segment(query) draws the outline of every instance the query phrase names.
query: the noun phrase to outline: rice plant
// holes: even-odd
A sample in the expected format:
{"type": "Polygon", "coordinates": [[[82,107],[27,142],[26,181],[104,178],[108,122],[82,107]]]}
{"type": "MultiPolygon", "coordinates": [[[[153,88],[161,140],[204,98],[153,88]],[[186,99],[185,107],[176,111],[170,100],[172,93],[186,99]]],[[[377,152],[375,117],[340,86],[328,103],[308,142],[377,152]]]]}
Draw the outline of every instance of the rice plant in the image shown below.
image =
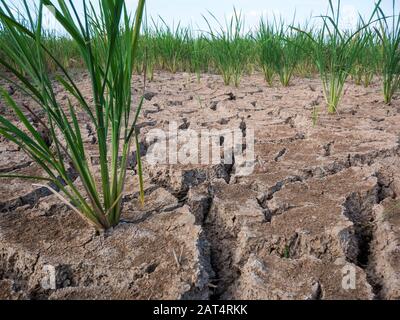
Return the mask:
{"type": "Polygon", "coordinates": [[[220,30],[218,31],[214,31],[208,19],[205,16],[204,18],[209,27],[210,43],[210,48],[215,65],[219,72],[222,74],[225,85],[233,85],[237,87],[240,85],[241,78],[247,67],[249,57],[248,54],[248,49],[249,39],[248,35],[243,35],[244,25],[244,20],[241,13],[234,10],[234,13],[230,20],[227,20],[225,27],[221,25],[215,16],[210,13],[213,19],[219,24],[220,30]]]}
{"type": "MultiPolygon", "coordinates": [[[[330,15],[321,16],[322,22],[322,28],[314,33],[304,32],[313,42],[310,52],[315,57],[315,62],[321,78],[323,90],[329,113],[336,113],[343,93],[345,83],[353,67],[357,57],[364,44],[364,38],[360,36],[361,28],[354,32],[344,31],[340,29],[339,25],[341,2],[337,0],[337,7],[334,7],[332,0],[329,0],[329,5],[330,15]]],[[[293,29],[300,31],[297,27],[293,29]]]]}
{"type": "MultiPolygon", "coordinates": [[[[362,41],[363,45],[362,49],[357,54],[355,62],[351,71],[352,80],[353,79],[357,85],[362,85],[366,88],[369,86],[374,76],[377,72],[378,64],[378,59],[379,55],[378,46],[376,42],[376,38],[375,33],[370,29],[368,28],[361,32],[360,36],[363,37],[362,41]]],[[[360,29],[363,27],[361,25],[360,29]]]]}
{"type": "Polygon", "coordinates": [[[190,62],[190,66],[191,64],[190,70],[196,74],[197,81],[200,82],[201,78],[201,72],[207,72],[210,66],[209,65],[210,58],[208,42],[202,34],[201,36],[192,40],[191,43],[192,48],[190,56],[191,61],[190,62]]]}
{"type": "MultiPolygon", "coordinates": [[[[124,1],[98,0],[99,11],[95,10],[92,4],[83,0],[83,16],[79,15],[73,1],[58,0],[56,4],[50,0],[41,0],[35,13],[28,5],[27,0],[22,1],[24,9],[16,13],[5,0],[1,0],[0,9],[0,27],[10,35],[8,42],[10,46],[1,48],[7,59],[0,57],[0,64],[14,76],[6,76],[6,80],[13,82],[34,101],[45,115],[42,119],[32,106],[20,105],[2,87],[1,92],[5,101],[16,117],[18,124],[0,115],[0,135],[18,145],[46,173],[45,177],[3,175],[3,177],[13,177],[50,182],[45,186],[64,203],[86,220],[98,230],[107,229],[118,224],[121,214],[128,159],[133,143],[138,147],[138,133],[135,126],[140,113],[143,97],[134,111],[132,107],[131,87],[132,73],[138,41],[145,0],[139,0],[135,17],[129,15],[124,1]],[[54,56],[46,41],[43,30],[43,10],[50,10],[71,38],[76,42],[81,58],[89,73],[92,87],[93,101],[84,97],[77,85],[60,62],[54,56]],[[100,179],[97,178],[98,171],[93,168],[88,157],[88,150],[82,135],[78,112],[85,114],[97,133],[98,153],[100,160],[100,179]],[[58,67],[62,75],[57,77],[57,81],[74,97],[65,108],[57,99],[54,90],[54,84],[46,67],[46,59],[51,59],[58,67]],[[44,127],[50,139],[45,139],[30,118],[44,127]],[[80,179],[78,185],[70,174],[72,169],[80,179]],[[28,25],[21,23],[21,15],[28,25]],[[12,60],[16,67],[10,64],[7,60],[12,60]]],[[[143,202],[143,183],[140,158],[138,156],[139,182],[143,202]]]]}
{"type": "MultiPolygon", "coordinates": [[[[75,41],[63,35],[59,35],[55,32],[51,30],[45,30],[43,33],[43,44],[62,65],[66,69],[79,68],[83,68],[83,62],[80,58],[80,54],[79,49],[75,41]]],[[[49,71],[53,72],[57,71],[58,66],[50,57],[46,57],[45,63],[49,71]]]]}
{"type": "Polygon", "coordinates": [[[303,48],[306,38],[303,33],[291,29],[287,29],[282,21],[279,22],[275,19],[273,24],[261,20],[257,38],[260,44],[260,49],[259,57],[265,79],[270,86],[272,85],[274,75],[278,75],[280,82],[284,88],[288,86],[297,66],[301,60],[303,55],[303,48]]]}
{"type": "MultiPolygon", "coordinates": [[[[311,48],[313,45],[313,41],[307,36],[303,32],[298,32],[294,34],[301,37],[302,35],[300,51],[298,49],[299,59],[295,69],[295,74],[300,77],[307,78],[312,78],[316,74],[318,74],[318,70],[316,68],[314,57],[310,54],[308,48],[311,48]]],[[[303,30],[307,30],[307,33],[311,34],[315,34],[315,26],[311,25],[308,20],[303,26],[298,25],[298,29],[303,30]]]]}
{"type": "Polygon", "coordinates": [[[381,58],[383,82],[383,87],[384,101],[387,105],[391,103],[393,96],[400,87],[400,16],[395,10],[395,1],[393,0],[393,9],[392,16],[387,17],[379,5],[378,8],[378,13],[379,21],[378,19],[379,28],[376,28],[376,32],[380,40],[381,48],[381,58]]]}
{"type": "Polygon", "coordinates": [[[189,36],[189,29],[181,27],[180,23],[175,27],[169,27],[167,23],[160,17],[161,25],[159,25],[153,21],[154,27],[154,36],[157,40],[155,43],[155,49],[157,53],[159,60],[160,65],[165,69],[175,74],[184,64],[185,59],[187,59],[188,44],[189,36]]]}
{"type": "Polygon", "coordinates": [[[279,57],[276,63],[275,67],[281,83],[284,87],[290,86],[289,85],[292,77],[297,66],[302,59],[303,51],[303,46],[305,42],[305,35],[302,33],[292,30],[292,29],[285,31],[282,23],[281,30],[279,34],[279,38],[277,50],[278,52],[277,56],[279,57]]]}
{"type": "Polygon", "coordinates": [[[136,58],[134,62],[134,69],[136,73],[141,74],[145,73],[146,79],[151,82],[154,78],[154,73],[157,66],[157,59],[155,39],[153,31],[149,25],[146,16],[145,16],[143,21],[142,32],[139,38],[137,47],[136,58]]]}
{"type": "Polygon", "coordinates": [[[276,40],[275,33],[276,35],[275,25],[267,22],[261,19],[256,38],[258,45],[258,60],[263,72],[265,80],[269,86],[272,86],[276,70],[275,65],[275,61],[279,59],[277,56],[276,43],[275,45],[276,40]]]}

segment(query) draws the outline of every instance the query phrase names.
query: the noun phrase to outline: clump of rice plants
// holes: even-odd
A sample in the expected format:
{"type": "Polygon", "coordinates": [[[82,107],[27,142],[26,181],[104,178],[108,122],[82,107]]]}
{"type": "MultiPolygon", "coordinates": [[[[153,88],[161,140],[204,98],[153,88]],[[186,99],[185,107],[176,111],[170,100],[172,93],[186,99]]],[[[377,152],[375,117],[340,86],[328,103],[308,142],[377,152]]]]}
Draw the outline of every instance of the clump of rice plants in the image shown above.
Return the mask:
{"type": "Polygon", "coordinates": [[[257,34],[256,39],[258,46],[258,57],[259,63],[261,67],[266,81],[269,86],[272,86],[276,70],[275,65],[275,61],[279,58],[275,55],[277,55],[276,44],[275,45],[276,40],[275,33],[276,35],[275,25],[267,22],[261,19],[257,34]]]}
{"type": "MultiPolygon", "coordinates": [[[[295,34],[298,36],[302,35],[301,43],[301,47],[298,52],[299,56],[299,61],[296,67],[295,72],[298,76],[307,78],[311,78],[318,73],[313,56],[309,53],[308,48],[311,48],[313,45],[313,41],[304,33],[300,32],[295,34]]],[[[302,26],[298,26],[298,30],[306,30],[310,34],[314,34],[315,27],[309,24],[309,20],[302,26]]]]}
{"type": "Polygon", "coordinates": [[[378,59],[379,53],[377,49],[378,47],[375,35],[372,30],[368,28],[361,32],[360,37],[363,37],[362,41],[363,45],[362,48],[357,55],[355,62],[351,71],[352,78],[357,85],[362,85],[366,88],[369,86],[373,78],[377,71],[378,63],[378,59]]]}
{"type": "Polygon", "coordinates": [[[183,69],[187,58],[188,52],[189,30],[190,29],[181,27],[180,23],[175,27],[169,27],[165,21],[160,16],[161,26],[154,22],[154,36],[156,39],[154,48],[158,56],[159,62],[161,66],[172,73],[176,73],[179,69],[183,69]]]}
{"type": "Polygon", "coordinates": [[[201,34],[198,38],[192,38],[191,42],[190,65],[190,70],[196,74],[197,81],[200,82],[201,78],[201,72],[207,72],[210,66],[209,65],[210,58],[209,51],[209,45],[207,39],[201,34]]]}
{"type": "MultiPolygon", "coordinates": [[[[322,22],[322,28],[313,34],[305,32],[312,41],[311,54],[315,57],[315,62],[321,78],[323,90],[329,113],[336,113],[343,93],[345,83],[353,67],[357,57],[363,47],[364,38],[360,36],[360,28],[355,32],[342,31],[339,27],[340,9],[341,2],[339,0],[335,9],[332,0],[329,0],[330,15],[321,16],[322,22]]],[[[293,29],[300,31],[297,27],[293,29]]]]}
{"type": "Polygon", "coordinates": [[[289,86],[290,81],[297,66],[302,58],[303,52],[302,50],[304,42],[305,37],[302,33],[295,31],[292,29],[283,32],[283,25],[280,34],[279,32],[280,41],[278,41],[278,59],[276,65],[276,71],[279,77],[281,84],[285,87],[289,86]]]}
{"type": "Polygon", "coordinates": [[[134,70],[139,74],[145,73],[147,80],[152,81],[154,78],[154,73],[157,66],[156,42],[152,31],[145,18],[142,34],[139,39],[138,44],[137,50],[136,59],[134,63],[134,70]]]}
{"type": "MultiPolygon", "coordinates": [[[[45,31],[43,35],[43,44],[54,56],[66,69],[75,68],[79,68],[83,67],[83,64],[80,55],[79,49],[75,41],[65,36],[59,35],[52,31],[45,31]]],[[[55,63],[52,59],[47,57],[45,62],[50,71],[55,72],[59,66],[55,63]]]]}
{"type": "MultiPolygon", "coordinates": [[[[145,0],[139,0],[136,14],[133,19],[128,12],[124,1],[98,0],[100,12],[96,12],[91,4],[88,8],[88,2],[83,1],[83,16],[79,15],[72,1],[59,0],[56,5],[51,0],[41,0],[35,13],[28,7],[27,0],[23,0],[24,11],[15,13],[5,1],[0,2],[0,27],[9,34],[9,47],[2,48],[3,53],[18,67],[14,67],[2,57],[0,63],[5,68],[18,80],[17,86],[31,97],[45,114],[44,118],[39,117],[32,107],[18,104],[5,89],[0,89],[4,99],[18,121],[18,125],[11,120],[0,115],[0,135],[19,146],[46,173],[45,177],[3,175],[2,177],[13,177],[50,182],[45,187],[51,191],[64,203],[99,230],[108,229],[118,224],[121,215],[123,195],[127,174],[128,156],[134,143],[138,149],[138,134],[136,127],[143,99],[134,111],[132,107],[131,86],[133,68],[145,2],[145,0]],[[80,55],[89,73],[92,87],[93,102],[84,96],[69,74],[48,48],[43,33],[43,10],[50,10],[79,48],[80,55]],[[97,170],[93,168],[88,157],[88,150],[83,138],[77,112],[85,113],[97,133],[98,153],[100,160],[100,178],[96,180],[97,170]],[[63,75],[56,78],[74,98],[66,107],[59,102],[54,91],[54,85],[45,66],[45,59],[51,59],[55,62],[63,75]],[[50,138],[46,141],[29,118],[33,118],[45,128],[50,138]],[[69,173],[72,169],[80,179],[79,187],[69,173]],[[30,23],[26,25],[21,23],[21,17],[30,23]]],[[[143,184],[140,157],[138,155],[139,181],[143,201],[143,184]]],[[[10,76],[6,80],[13,81],[10,76]]]]}
{"type": "Polygon", "coordinates": [[[393,0],[393,13],[391,17],[387,17],[379,5],[378,8],[378,13],[379,21],[378,19],[379,28],[376,28],[376,32],[379,38],[381,47],[381,58],[383,82],[383,87],[384,101],[387,105],[391,103],[393,96],[400,87],[400,15],[395,12],[395,1],[393,0]]]}
{"type": "Polygon", "coordinates": [[[272,85],[275,73],[279,76],[280,83],[285,87],[289,86],[290,82],[295,70],[302,58],[303,54],[303,47],[306,38],[304,34],[295,30],[286,28],[283,22],[277,23],[276,19],[273,25],[261,19],[260,25],[256,39],[258,40],[260,46],[259,50],[259,60],[263,70],[265,79],[270,86],[272,85]]]}
{"type": "Polygon", "coordinates": [[[206,17],[205,19],[209,27],[209,33],[211,38],[209,47],[212,52],[211,54],[216,68],[222,74],[225,85],[233,85],[237,87],[240,85],[241,78],[247,67],[249,57],[248,54],[248,45],[249,39],[248,35],[243,35],[244,25],[244,20],[241,13],[234,10],[234,13],[230,20],[226,22],[226,26],[224,27],[220,24],[215,16],[210,13],[213,19],[220,25],[220,31],[214,31],[206,17]]]}

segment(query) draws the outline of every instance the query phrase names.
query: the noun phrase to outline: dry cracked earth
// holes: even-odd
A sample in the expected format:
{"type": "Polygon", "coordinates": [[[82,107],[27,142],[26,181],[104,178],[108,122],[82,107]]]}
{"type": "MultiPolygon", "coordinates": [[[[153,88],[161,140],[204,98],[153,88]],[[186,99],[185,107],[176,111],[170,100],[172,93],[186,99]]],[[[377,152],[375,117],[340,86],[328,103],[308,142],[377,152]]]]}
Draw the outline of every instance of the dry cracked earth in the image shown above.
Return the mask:
{"type": "MultiPolygon", "coordinates": [[[[170,121],[177,121],[181,129],[241,129],[244,134],[250,128],[255,130],[255,170],[250,176],[238,176],[240,163],[204,166],[184,165],[151,165],[145,161],[146,205],[141,207],[138,200],[135,155],[132,156],[124,203],[123,221],[117,227],[102,234],[97,234],[47,190],[18,179],[1,180],[0,188],[0,299],[13,299],[400,299],[400,99],[389,106],[383,105],[379,81],[367,89],[348,83],[338,115],[327,115],[318,79],[295,79],[290,87],[266,87],[261,75],[245,76],[239,89],[224,86],[218,75],[204,75],[200,85],[188,74],[158,73],[148,85],[143,113],[141,117],[142,156],[151,146],[145,141],[146,133],[155,128],[167,130],[170,121]],[[44,289],[49,265],[55,272],[56,288],[44,289]],[[354,270],[354,288],[343,286],[344,270],[354,270]],[[317,126],[312,125],[312,111],[319,107],[320,115],[317,126]]],[[[1,138],[0,143],[0,173],[41,175],[41,170],[14,145],[1,138]]],[[[94,170],[98,164],[96,160],[96,137],[84,114],[79,114],[94,170]]],[[[91,96],[87,75],[76,73],[76,78],[84,94],[91,96]]],[[[16,100],[36,108],[29,99],[13,88],[9,88],[16,100]]],[[[69,96],[56,84],[57,98],[65,105],[69,96]]],[[[0,113],[12,116],[4,104],[0,101],[0,113]]],[[[135,77],[135,89],[143,85],[141,77],[135,77]]]]}

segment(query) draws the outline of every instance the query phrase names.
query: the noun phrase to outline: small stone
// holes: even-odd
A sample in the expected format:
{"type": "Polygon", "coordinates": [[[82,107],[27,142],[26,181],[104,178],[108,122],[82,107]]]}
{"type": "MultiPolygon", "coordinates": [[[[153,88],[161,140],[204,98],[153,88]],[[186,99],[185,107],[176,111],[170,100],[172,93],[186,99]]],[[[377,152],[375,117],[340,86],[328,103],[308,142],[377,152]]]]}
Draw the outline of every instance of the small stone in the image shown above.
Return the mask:
{"type": "Polygon", "coordinates": [[[144,99],[148,101],[151,101],[156,95],[156,93],[152,92],[146,92],[144,95],[144,99]]]}

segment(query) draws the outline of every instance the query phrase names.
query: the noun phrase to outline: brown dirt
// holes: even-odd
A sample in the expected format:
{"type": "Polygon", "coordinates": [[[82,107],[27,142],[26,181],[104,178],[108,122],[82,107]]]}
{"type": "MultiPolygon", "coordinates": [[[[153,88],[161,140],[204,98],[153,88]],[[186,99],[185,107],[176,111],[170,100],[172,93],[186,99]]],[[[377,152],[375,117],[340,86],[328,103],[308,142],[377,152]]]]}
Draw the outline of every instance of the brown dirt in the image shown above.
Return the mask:
{"type": "MultiPolygon", "coordinates": [[[[149,129],[160,128],[167,130],[171,120],[191,130],[255,128],[256,165],[253,175],[243,177],[236,175],[241,164],[205,166],[182,165],[153,167],[146,162],[146,207],[141,209],[138,199],[134,162],[129,173],[122,223],[113,230],[98,235],[45,189],[39,189],[20,179],[5,179],[0,184],[0,299],[221,299],[400,299],[400,199],[400,131],[400,102],[396,99],[390,107],[383,104],[379,82],[366,89],[349,83],[337,115],[326,114],[319,79],[295,79],[290,87],[267,87],[260,75],[245,77],[239,89],[224,86],[219,76],[205,75],[199,85],[191,75],[159,73],[149,85],[141,125],[144,153],[147,146],[144,139],[149,129]],[[57,289],[48,291],[41,287],[45,265],[55,266],[57,289]],[[342,287],[344,265],[354,266],[356,273],[356,288],[348,291],[342,287]],[[313,127],[311,113],[315,106],[321,111],[317,126],[313,127]]],[[[0,139],[0,173],[41,174],[41,170],[11,143],[0,139]]],[[[85,114],[80,114],[87,145],[93,151],[96,147],[92,129],[85,125],[85,114]]],[[[76,74],[85,95],[91,94],[87,75],[76,74]]],[[[31,101],[17,91],[13,97],[22,103],[31,101]]],[[[58,97],[63,104],[67,95],[57,86],[58,97]]],[[[0,112],[7,113],[4,103],[0,101],[0,112]]],[[[96,154],[91,152],[92,162],[96,168],[96,154]]],[[[143,83],[137,76],[135,82],[143,83]]]]}

